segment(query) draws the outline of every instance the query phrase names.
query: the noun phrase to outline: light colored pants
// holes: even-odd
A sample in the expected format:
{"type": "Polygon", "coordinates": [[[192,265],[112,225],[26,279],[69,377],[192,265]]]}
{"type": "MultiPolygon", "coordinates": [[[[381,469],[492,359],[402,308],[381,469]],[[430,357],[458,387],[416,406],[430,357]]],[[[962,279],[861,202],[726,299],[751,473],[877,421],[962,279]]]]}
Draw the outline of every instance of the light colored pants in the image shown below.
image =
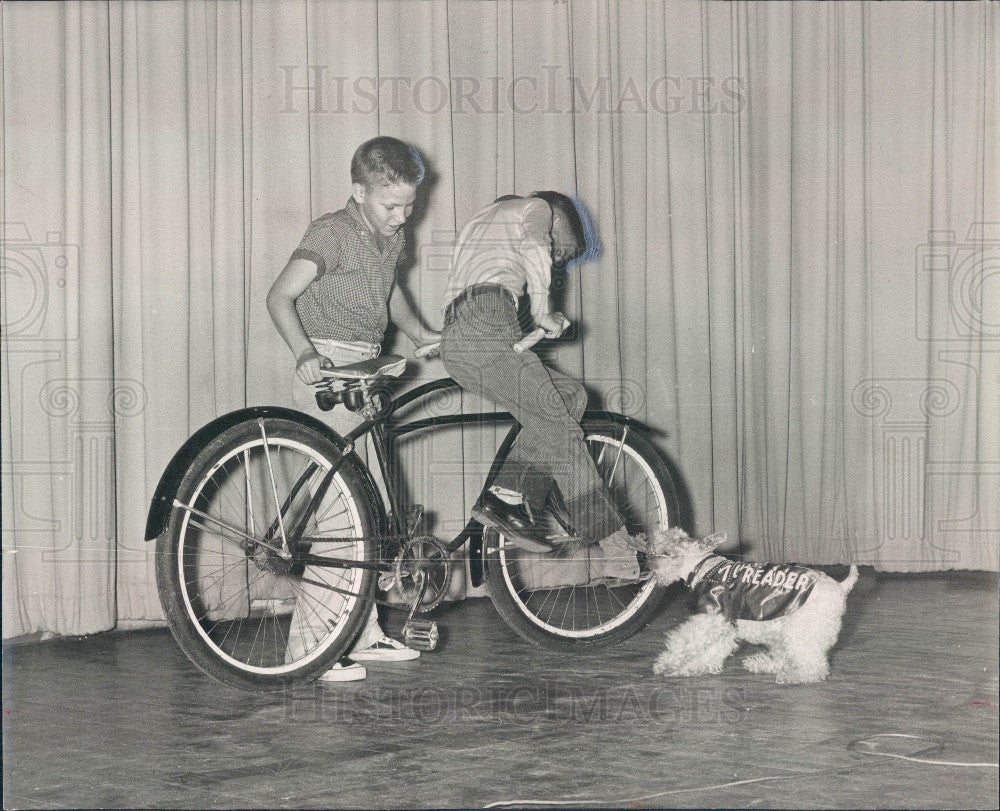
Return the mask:
{"type": "MultiPolygon", "coordinates": [[[[334,602],[342,600],[342,596],[320,586],[304,582],[300,587],[291,623],[286,659],[302,654],[304,646],[314,642],[327,628],[322,624],[324,613],[314,610],[312,606],[326,604],[335,610],[334,602]]],[[[292,394],[296,408],[321,420],[343,436],[364,420],[362,416],[339,405],[328,411],[320,410],[315,400],[316,388],[303,382],[293,373],[292,394]]],[[[311,338],[317,353],[329,358],[337,367],[377,357],[381,348],[376,344],[342,342],[326,339],[311,338]]],[[[351,650],[366,648],[385,635],[378,624],[377,607],[373,604],[368,620],[351,650]]],[[[303,579],[330,582],[329,570],[318,567],[305,567],[303,579]]],[[[327,549],[325,543],[313,543],[313,554],[343,554],[343,546],[331,543],[327,549]]],[[[359,445],[356,450],[363,460],[367,462],[370,442],[359,445]]],[[[371,470],[377,484],[381,487],[381,477],[376,463],[371,470]]],[[[370,458],[375,458],[373,449],[370,458]]]]}

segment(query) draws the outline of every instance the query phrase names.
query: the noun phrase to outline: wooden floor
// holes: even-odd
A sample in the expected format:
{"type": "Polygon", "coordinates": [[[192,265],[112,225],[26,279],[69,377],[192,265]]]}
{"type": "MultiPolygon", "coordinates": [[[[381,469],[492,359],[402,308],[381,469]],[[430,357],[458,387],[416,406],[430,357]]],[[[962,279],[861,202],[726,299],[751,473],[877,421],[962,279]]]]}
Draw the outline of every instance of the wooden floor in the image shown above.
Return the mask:
{"type": "MultiPolygon", "coordinates": [[[[675,600],[651,627],[624,645],[582,658],[535,650],[506,629],[487,600],[469,600],[437,612],[447,635],[443,648],[411,663],[369,668],[369,680],[349,685],[317,685],[282,695],[261,696],[233,691],[207,680],[184,658],[166,631],[121,633],[4,648],[3,668],[4,808],[105,807],[243,808],[264,807],[471,807],[528,800],[662,807],[997,808],[998,769],[922,764],[848,749],[853,741],[886,732],[926,739],[880,738],[860,748],[907,755],[938,741],[944,748],[923,758],[971,763],[997,762],[998,719],[997,578],[991,575],[880,576],[863,569],[826,684],[790,687],[744,673],[735,659],[720,676],[680,680],[657,678],[650,670],[664,631],[683,615],[683,601],[675,600]]],[[[391,629],[401,620],[395,611],[388,618],[391,629]]]]}

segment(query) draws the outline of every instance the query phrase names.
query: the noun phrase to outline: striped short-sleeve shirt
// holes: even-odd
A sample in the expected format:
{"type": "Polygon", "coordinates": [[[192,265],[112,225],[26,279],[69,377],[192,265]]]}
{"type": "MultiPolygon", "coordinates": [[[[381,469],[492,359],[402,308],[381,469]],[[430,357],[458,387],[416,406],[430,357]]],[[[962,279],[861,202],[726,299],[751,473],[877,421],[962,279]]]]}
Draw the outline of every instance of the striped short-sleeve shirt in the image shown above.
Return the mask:
{"type": "Polygon", "coordinates": [[[405,237],[401,228],[393,237],[376,237],[368,227],[355,200],[351,197],[343,210],[324,215],[311,223],[292,257],[310,260],[317,265],[317,276],[296,300],[295,308],[308,337],[374,343],[381,343],[388,323],[388,302],[405,244],[405,237]]]}

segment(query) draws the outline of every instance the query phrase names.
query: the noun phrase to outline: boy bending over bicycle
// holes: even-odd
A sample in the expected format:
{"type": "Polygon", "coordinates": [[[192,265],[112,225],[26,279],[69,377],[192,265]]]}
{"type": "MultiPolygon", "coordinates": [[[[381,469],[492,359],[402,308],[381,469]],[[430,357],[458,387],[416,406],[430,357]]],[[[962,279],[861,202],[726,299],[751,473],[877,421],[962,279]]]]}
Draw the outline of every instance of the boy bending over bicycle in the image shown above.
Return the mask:
{"type": "MultiPolygon", "coordinates": [[[[394,323],[418,346],[436,338],[437,333],[425,328],[396,282],[396,271],[404,252],[405,236],[402,226],[410,216],[417,191],[425,172],[418,151],[396,138],[378,137],[361,144],[351,162],[352,195],[343,209],[313,220],[285,268],[272,285],[267,297],[268,312],[295,359],[295,375],[292,382],[293,397],[298,408],[323,419],[340,433],[347,433],[364,419],[340,404],[328,412],[318,410],[313,384],[323,381],[323,369],[377,358],[391,312],[394,323]]],[[[360,661],[399,661],[419,657],[419,653],[386,636],[379,627],[374,604],[368,622],[348,656],[360,661]]],[[[349,681],[366,677],[364,667],[356,663],[339,663],[321,678],[330,681],[349,681]]],[[[310,630],[297,604],[288,645],[302,644],[295,637],[310,630]]],[[[319,590],[306,599],[334,600],[336,596],[319,590]]]]}
{"type": "Polygon", "coordinates": [[[550,309],[550,286],[553,270],[563,271],[571,261],[587,258],[589,245],[583,217],[569,196],[546,190],[525,198],[506,196],[476,213],[458,236],[447,293],[441,354],[446,370],[463,388],[483,395],[509,411],[522,426],[517,441],[494,484],[473,507],[472,517],[501,531],[515,545],[533,552],[550,551],[557,542],[534,517],[542,510],[551,509],[571,535],[587,544],[597,544],[591,555],[590,580],[630,580],[640,577],[636,551],[643,541],[628,535],[586,447],[580,424],[588,399],[581,383],[544,365],[534,352],[515,345],[524,338],[518,323],[518,298],[527,290],[533,321],[547,338],[559,337],[570,324],[563,314],[550,309]]]}

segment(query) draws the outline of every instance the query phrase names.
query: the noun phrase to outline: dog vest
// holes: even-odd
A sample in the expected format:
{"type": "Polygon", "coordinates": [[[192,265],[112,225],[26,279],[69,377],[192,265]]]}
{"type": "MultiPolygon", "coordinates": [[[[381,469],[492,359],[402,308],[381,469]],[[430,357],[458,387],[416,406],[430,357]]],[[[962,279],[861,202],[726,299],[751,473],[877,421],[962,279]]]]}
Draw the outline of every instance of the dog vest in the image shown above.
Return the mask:
{"type": "Polygon", "coordinates": [[[805,567],[783,564],[768,564],[733,561],[718,555],[709,555],[696,565],[685,581],[698,600],[699,609],[706,613],[722,613],[729,621],[742,620],[763,621],[794,612],[805,603],[817,579],[814,571],[805,567]]]}

